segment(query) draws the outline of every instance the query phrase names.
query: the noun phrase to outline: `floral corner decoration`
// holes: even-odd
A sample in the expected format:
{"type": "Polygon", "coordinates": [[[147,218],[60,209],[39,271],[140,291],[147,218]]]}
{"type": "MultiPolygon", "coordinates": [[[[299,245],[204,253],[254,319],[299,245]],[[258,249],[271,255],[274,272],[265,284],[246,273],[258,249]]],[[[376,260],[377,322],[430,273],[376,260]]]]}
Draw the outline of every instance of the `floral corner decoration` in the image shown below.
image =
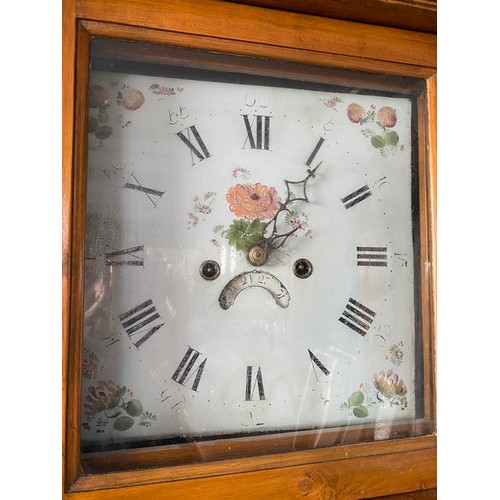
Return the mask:
{"type": "Polygon", "coordinates": [[[350,411],[356,418],[366,418],[369,414],[369,409],[377,404],[382,408],[399,408],[402,412],[408,407],[406,386],[403,380],[395,373],[391,369],[386,372],[383,370],[373,375],[373,386],[367,383],[361,383],[358,390],[351,394],[347,402],[341,403],[340,410],[345,411],[350,411]]]}
{"type": "Polygon", "coordinates": [[[82,368],[82,374],[84,378],[90,379],[94,378],[102,368],[99,357],[93,352],[84,345],[83,351],[82,368]]]}
{"type": "Polygon", "coordinates": [[[397,113],[394,108],[387,106],[381,107],[377,112],[375,106],[371,105],[370,109],[366,110],[358,103],[350,103],[347,108],[347,116],[351,122],[362,126],[373,122],[380,130],[374,130],[367,127],[363,128],[361,132],[365,137],[369,137],[373,147],[378,149],[383,157],[396,154],[398,150],[404,150],[404,145],[399,143],[400,138],[397,132],[393,129],[397,123],[397,113]]]}
{"type": "MultiPolygon", "coordinates": [[[[89,117],[88,120],[88,133],[93,135],[101,142],[111,137],[113,133],[113,128],[110,124],[109,109],[111,106],[111,100],[108,91],[102,86],[97,84],[89,85],[88,96],[89,117]],[[97,112],[92,111],[97,109],[97,112]]],[[[145,102],[145,96],[140,90],[123,85],[117,92],[115,98],[116,104],[120,107],[128,111],[134,111],[139,109],[145,102]]],[[[118,113],[115,118],[118,123],[122,123],[124,119],[122,115],[118,113]]],[[[122,128],[129,126],[132,122],[130,120],[122,124],[122,128]]],[[[110,87],[117,87],[117,82],[111,82],[110,87]]]]}
{"type": "Polygon", "coordinates": [[[394,344],[390,347],[389,352],[385,357],[393,363],[394,365],[399,366],[402,364],[404,356],[403,347],[403,341],[394,344]]]}
{"type": "Polygon", "coordinates": [[[110,138],[113,132],[112,127],[108,124],[109,118],[108,110],[110,106],[110,99],[107,90],[103,87],[99,85],[90,85],[88,93],[88,105],[90,109],[97,110],[97,114],[90,114],[88,120],[88,133],[93,135],[101,141],[110,138]]]}
{"type": "Polygon", "coordinates": [[[336,107],[338,103],[342,103],[343,101],[342,99],[336,96],[332,97],[326,98],[319,99],[325,106],[334,110],[335,111],[337,111],[336,107]]]}
{"type": "Polygon", "coordinates": [[[96,433],[102,433],[109,423],[113,421],[113,429],[122,432],[129,429],[138,421],[138,425],[145,427],[150,427],[157,417],[150,412],[144,410],[143,406],[140,400],[133,398],[133,393],[124,386],[119,386],[110,380],[106,381],[100,380],[97,385],[88,387],[88,392],[83,406],[87,421],[82,423],[82,427],[86,430],[90,430],[94,427],[96,433]]]}

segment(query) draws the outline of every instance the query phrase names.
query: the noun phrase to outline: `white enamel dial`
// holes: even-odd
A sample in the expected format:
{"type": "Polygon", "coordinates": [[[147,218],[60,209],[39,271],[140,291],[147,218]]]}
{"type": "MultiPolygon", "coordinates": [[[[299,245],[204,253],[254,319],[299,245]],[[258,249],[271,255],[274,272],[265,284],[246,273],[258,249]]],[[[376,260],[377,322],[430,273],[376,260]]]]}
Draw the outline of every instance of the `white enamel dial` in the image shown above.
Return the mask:
{"type": "Polygon", "coordinates": [[[206,437],[295,430],[413,419],[417,415],[415,345],[416,333],[412,207],[412,103],[409,97],[359,94],[326,87],[266,81],[250,77],[203,79],[118,73],[93,70],[90,80],[82,430],[84,448],[90,450],[133,442],[172,442],[206,437]],[[207,261],[217,268],[207,267],[207,280],[199,268],[207,261]],[[250,248],[258,264],[249,259],[250,248]]]}

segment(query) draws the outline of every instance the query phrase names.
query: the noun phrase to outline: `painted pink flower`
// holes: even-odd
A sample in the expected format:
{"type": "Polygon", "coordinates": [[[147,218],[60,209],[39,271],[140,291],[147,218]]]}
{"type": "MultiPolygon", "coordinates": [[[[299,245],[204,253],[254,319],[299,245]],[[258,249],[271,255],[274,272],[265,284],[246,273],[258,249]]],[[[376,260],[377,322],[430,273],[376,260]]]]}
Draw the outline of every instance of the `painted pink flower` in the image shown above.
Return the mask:
{"type": "Polygon", "coordinates": [[[379,390],[382,395],[388,398],[396,396],[402,397],[407,394],[407,389],[403,380],[398,377],[398,375],[391,370],[389,370],[386,372],[382,371],[377,374],[374,374],[374,385],[377,390],[379,390]]]}
{"type": "Polygon", "coordinates": [[[230,188],[226,196],[226,199],[230,205],[230,210],[238,217],[243,217],[249,220],[259,219],[260,220],[270,219],[277,213],[281,205],[281,201],[274,187],[268,187],[257,182],[257,184],[239,184],[230,188]]]}
{"type": "Polygon", "coordinates": [[[88,104],[90,108],[99,108],[107,104],[109,100],[109,97],[107,92],[102,86],[98,85],[90,85],[88,95],[88,104]]]}
{"type": "Polygon", "coordinates": [[[126,109],[133,111],[138,109],[145,103],[145,98],[141,91],[137,89],[127,88],[118,93],[117,102],[126,109]]]}
{"type": "Polygon", "coordinates": [[[347,109],[347,115],[351,122],[355,123],[359,123],[365,116],[365,111],[363,107],[356,103],[350,103],[347,109]]]}
{"type": "Polygon", "coordinates": [[[395,126],[397,122],[396,110],[393,108],[385,106],[387,107],[381,107],[377,114],[377,119],[383,126],[387,128],[391,128],[395,126]]]}

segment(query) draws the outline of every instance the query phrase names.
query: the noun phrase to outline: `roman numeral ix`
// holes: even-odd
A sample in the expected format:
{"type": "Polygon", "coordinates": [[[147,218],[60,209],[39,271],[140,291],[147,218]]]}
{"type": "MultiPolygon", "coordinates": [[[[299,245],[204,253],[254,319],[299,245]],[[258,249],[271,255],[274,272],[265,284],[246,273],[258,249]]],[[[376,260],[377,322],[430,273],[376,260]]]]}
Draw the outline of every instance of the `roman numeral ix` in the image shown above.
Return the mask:
{"type": "Polygon", "coordinates": [[[129,337],[133,342],[134,346],[139,349],[152,335],[162,327],[164,323],[154,325],[144,333],[144,327],[146,327],[157,320],[162,320],[151,300],[151,299],[144,302],[120,315],[119,319],[122,325],[129,337]],[[142,335],[134,343],[133,339],[138,335],[142,335]]]}
{"type": "Polygon", "coordinates": [[[375,317],[375,313],[367,307],[351,298],[350,298],[339,320],[341,322],[356,332],[363,336],[367,333],[375,317]]]}

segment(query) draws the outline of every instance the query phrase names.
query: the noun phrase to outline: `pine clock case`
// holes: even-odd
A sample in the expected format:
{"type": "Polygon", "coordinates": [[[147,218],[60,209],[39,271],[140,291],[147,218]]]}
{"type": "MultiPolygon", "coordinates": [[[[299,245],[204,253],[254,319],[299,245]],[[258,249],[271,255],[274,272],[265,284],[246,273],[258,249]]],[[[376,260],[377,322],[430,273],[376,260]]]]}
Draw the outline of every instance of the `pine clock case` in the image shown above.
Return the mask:
{"type": "Polygon", "coordinates": [[[97,1],[64,2],[63,145],[63,292],[64,344],[63,487],[66,498],[138,498],[142,497],[165,498],[186,494],[204,497],[293,498],[304,495],[337,495],[341,498],[367,498],[436,487],[435,386],[435,215],[436,160],[435,155],[436,37],[432,35],[287,13],[209,0],[196,2],[178,1],[159,2],[97,1]],[[403,431],[400,439],[396,433],[387,441],[374,441],[374,426],[358,427],[342,433],[321,433],[321,447],[313,448],[318,432],[308,431],[278,440],[269,437],[241,439],[233,443],[233,452],[227,455],[228,442],[203,442],[203,450],[210,460],[196,464],[192,449],[185,447],[129,451],[102,455],[94,461],[81,458],[79,441],[82,338],[82,311],[84,228],[85,213],[87,88],[90,40],[96,36],[147,42],[316,65],[338,69],[351,69],[387,75],[419,78],[423,86],[417,97],[418,105],[421,291],[424,373],[424,418],[416,421],[414,432],[403,431]]]}

